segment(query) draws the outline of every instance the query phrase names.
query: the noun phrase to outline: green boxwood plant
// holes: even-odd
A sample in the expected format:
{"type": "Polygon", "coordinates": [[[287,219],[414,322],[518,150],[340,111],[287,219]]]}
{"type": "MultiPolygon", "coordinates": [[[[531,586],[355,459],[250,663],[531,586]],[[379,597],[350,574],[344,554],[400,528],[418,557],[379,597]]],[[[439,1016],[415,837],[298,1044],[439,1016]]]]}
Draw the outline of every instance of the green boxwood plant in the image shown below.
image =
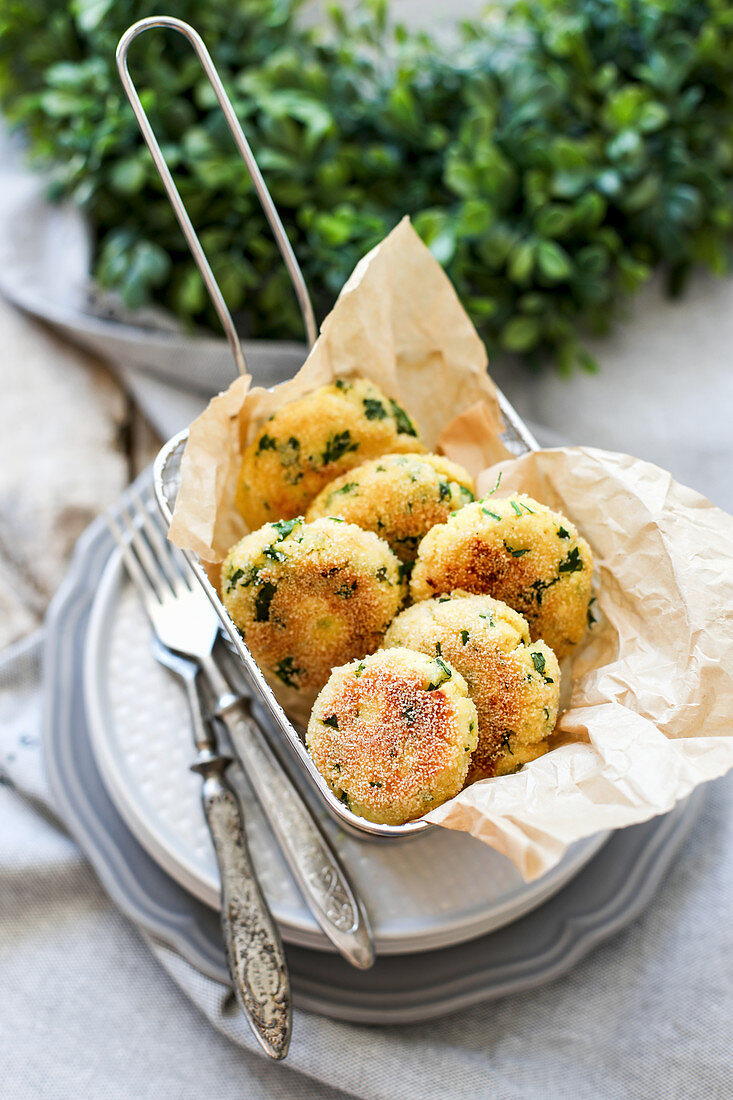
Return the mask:
{"type": "MultiPolygon", "coordinates": [[[[310,28],[299,19],[298,0],[178,0],[176,13],[199,28],[221,70],[296,250],[322,317],[357,259],[407,213],[451,277],[490,349],[522,354],[533,365],[551,357],[562,371],[594,365],[582,347],[586,333],[604,330],[640,285],[661,267],[676,292],[694,264],[722,273],[729,268],[733,201],[733,3],[714,0],[523,0],[461,27],[461,44],[445,47],[390,22],[383,1],[366,4],[350,15],[333,8],[326,27],[310,28]]],[[[119,84],[113,54],[121,31],[151,10],[138,0],[0,0],[0,110],[24,132],[31,156],[49,175],[52,196],[70,197],[86,210],[95,233],[95,276],[102,285],[118,289],[131,308],[155,299],[193,327],[216,322],[119,84]]],[[[190,47],[178,37],[157,32],[135,42],[130,64],[184,197],[237,321],[250,336],[287,338],[302,330],[292,292],[253,191],[190,47]]]]}

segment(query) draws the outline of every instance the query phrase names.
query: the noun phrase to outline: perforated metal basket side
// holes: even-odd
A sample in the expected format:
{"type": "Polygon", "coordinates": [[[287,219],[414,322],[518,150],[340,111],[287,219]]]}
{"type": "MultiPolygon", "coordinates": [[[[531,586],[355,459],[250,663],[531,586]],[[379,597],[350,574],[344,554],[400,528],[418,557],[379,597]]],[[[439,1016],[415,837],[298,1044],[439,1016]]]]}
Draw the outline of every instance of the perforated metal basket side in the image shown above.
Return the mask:
{"type": "MultiPolygon", "coordinates": [[[[254,687],[273,719],[277,730],[287,745],[294,751],[302,766],[303,772],[315,789],[328,812],[348,831],[362,838],[405,838],[421,834],[434,826],[421,819],[397,826],[370,822],[356,815],[337,799],[320,774],[305,747],[303,740],[277,700],[271,688],[227,612],[197,556],[189,551],[183,551],[218,616],[225,635],[241,662],[250,684],[254,687]]],[[[154,463],[154,486],[157,501],[166,523],[170,524],[180,481],[180,463],[189,433],[184,431],[171,439],[160,451],[154,463]]]]}

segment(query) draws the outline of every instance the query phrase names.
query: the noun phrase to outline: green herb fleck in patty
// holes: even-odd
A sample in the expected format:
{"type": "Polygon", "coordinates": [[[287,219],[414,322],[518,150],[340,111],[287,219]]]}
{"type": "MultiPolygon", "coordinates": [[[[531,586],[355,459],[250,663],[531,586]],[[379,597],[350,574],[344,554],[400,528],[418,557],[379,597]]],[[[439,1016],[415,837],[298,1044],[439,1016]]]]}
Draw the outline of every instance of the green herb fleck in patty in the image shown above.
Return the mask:
{"type": "Polygon", "coordinates": [[[583,570],[584,566],[578,547],[573,547],[568,553],[558,567],[559,573],[570,573],[583,570]]]}
{"type": "Polygon", "coordinates": [[[390,408],[398,430],[402,434],[417,437],[417,429],[404,409],[392,399],[389,398],[390,408]]]}
{"type": "Polygon", "coordinates": [[[267,582],[262,585],[255,598],[255,622],[265,622],[269,620],[270,608],[272,601],[278,587],[273,583],[267,582]]]}
{"type": "Polygon", "coordinates": [[[274,668],[275,673],[283,683],[293,688],[297,687],[297,678],[305,673],[306,670],[295,666],[293,656],[288,656],[278,663],[274,668]]]}
{"type": "Polygon", "coordinates": [[[503,544],[508,553],[514,558],[518,558],[530,552],[528,548],[521,548],[517,549],[510,547],[504,540],[503,544]]]}
{"type": "Polygon", "coordinates": [[[544,674],[546,663],[544,655],[538,652],[532,652],[531,656],[534,667],[537,672],[541,674],[544,674]]]}
{"type": "Polygon", "coordinates": [[[376,398],[365,397],[363,400],[366,418],[371,421],[374,420],[380,420],[386,418],[387,412],[382,402],[376,398]]]}
{"type": "Polygon", "coordinates": [[[326,448],[322,456],[322,465],[328,465],[337,461],[347,453],[356,451],[359,446],[359,442],[353,442],[349,429],[344,431],[332,434],[329,438],[326,444],[326,448]]]}
{"type": "Polygon", "coordinates": [[[437,656],[433,659],[438,671],[435,679],[428,684],[427,691],[433,691],[439,688],[452,677],[452,671],[445,661],[441,657],[437,656]]]}
{"type": "Polygon", "coordinates": [[[275,438],[265,433],[260,438],[256,453],[260,453],[269,450],[275,451],[277,448],[277,444],[275,438]]]}

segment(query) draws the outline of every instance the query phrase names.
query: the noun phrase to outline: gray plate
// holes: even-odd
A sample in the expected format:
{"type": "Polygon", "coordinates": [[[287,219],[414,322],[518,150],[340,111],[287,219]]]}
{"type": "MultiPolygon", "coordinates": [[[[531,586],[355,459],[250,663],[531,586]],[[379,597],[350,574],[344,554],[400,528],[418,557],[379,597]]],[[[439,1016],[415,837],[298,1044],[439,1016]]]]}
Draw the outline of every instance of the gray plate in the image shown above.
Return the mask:
{"type": "MultiPolygon", "coordinates": [[[[379,958],[371,971],[356,971],[338,957],[296,946],[287,947],[297,1005],[345,1020],[367,1023],[407,1023],[433,1018],[483,1000],[492,999],[538,985],[560,976],[598,944],[632,921],[650,901],[669,864],[691,828],[705,797],[702,787],[670,814],[613,834],[591,863],[540,909],[495,932],[465,944],[419,954],[379,958]]],[[[108,892],[120,909],[158,941],[171,945],[202,972],[224,982],[227,978],[217,915],[166,875],[130,832],[108,796],[91,751],[84,708],[81,658],[90,612],[99,577],[111,550],[106,528],[96,522],[79,543],[70,574],[55,599],[49,615],[45,656],[46,702],[44,741],[50,787],[71,831],[88,856],[108,892]]]]}

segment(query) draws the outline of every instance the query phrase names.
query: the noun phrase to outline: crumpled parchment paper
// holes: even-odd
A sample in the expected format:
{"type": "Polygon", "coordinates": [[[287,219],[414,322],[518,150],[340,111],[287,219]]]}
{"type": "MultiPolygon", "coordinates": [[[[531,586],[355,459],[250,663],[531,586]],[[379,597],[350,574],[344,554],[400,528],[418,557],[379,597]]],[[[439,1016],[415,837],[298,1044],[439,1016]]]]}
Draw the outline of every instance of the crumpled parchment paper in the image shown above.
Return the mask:
{"type": "Polygon", "coordinates": [[[595,557],[596,621],[572,663],[564,662],[563,677],[572,684],[569,702],[558,721],[551,752],[512,775],[477,782],[426,816],[435,824],[468,832],[508,856],[528,881],[553,868],[571,843],[599,831],[623,827],[666,812],[700,783],[723,774],[733,766],[733,519],[659,468],[629,456],[584,448],[559,448],[512,458],[501,440],[502,421],[494,386],[486,373],[485,349],[440,267],[405,220],[358,265],[322,328],[322,333],[299,374],[271,392],[251,387],[249,377],[238,378],[192,425],[182,467],[182,481],[170,533],[173,542],[197,552],[215,576],[218,563],[247,528],[232,506],[242,451],[263,421],[283,404],[333,379],[358,374],[371,380],[406,407],[420,427],[423,439],[478,475],[479,492],[489,492],[502,471],[501,492],[518,489],[567,514],[591,544],[595,557]]]}

